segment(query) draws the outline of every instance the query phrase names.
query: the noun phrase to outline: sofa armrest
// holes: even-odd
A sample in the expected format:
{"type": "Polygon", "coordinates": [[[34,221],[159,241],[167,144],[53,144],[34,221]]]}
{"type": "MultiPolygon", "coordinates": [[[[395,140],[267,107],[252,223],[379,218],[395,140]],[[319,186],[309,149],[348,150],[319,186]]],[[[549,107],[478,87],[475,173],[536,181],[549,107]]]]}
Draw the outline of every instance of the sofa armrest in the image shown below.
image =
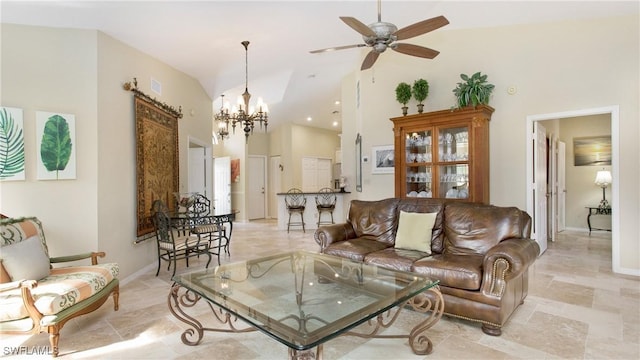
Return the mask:
{"type": "Polygon", "coordinates": [[[337,224],[325,225],[317,229],[314,234],[314,238],[316,242],[320,247],[322,253],[326,247],[335,242],[343,241],[357,237],[356,236],[355,231],[350,223],[341,223],[337,224]]]}
{"type": "Polygon", "coordinates": [[[484,271],[483,278],[482,291],[485,295],[501,297],[504,291],[506,282],[523,274],[536,259],[539,253],[539,245],[532,239],[513,238],[505,240],[492,248],[486,253],[483,262],[483,267],[484,271]]]}
{"type": "Polygon", "coordinates": [[[90,253],[86,253],[68,256],[56,257],[51,257],[50,260],[51,263],[61,263],[81,260],[91,258],[91,265],[98,265],[98,257],[102,258],[106,256],[105,252],[92,252],[90,253]]]}

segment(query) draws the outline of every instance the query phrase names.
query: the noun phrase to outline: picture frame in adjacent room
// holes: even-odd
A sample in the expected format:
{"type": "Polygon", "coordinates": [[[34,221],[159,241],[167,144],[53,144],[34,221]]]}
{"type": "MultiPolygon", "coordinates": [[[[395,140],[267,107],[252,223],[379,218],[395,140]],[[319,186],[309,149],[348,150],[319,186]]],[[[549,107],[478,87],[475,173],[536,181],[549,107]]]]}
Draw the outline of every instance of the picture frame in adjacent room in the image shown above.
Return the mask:
{"type": "Polygon", "coordinates": [[[372,174],[385,174],[394,173],[395,166],[394,155],[394,145],[386,145],[382,146],[372,146],[372,174]]]}
{"type": "Polygon", "coordinates": [[[76,179],[76,154],[77,148],[75,140],[76,127],[75,126],[75,115],[51,112],[40,111],[36,111],[36,130],[37,180],[61,180],[76,179]]]}
{"type": "Polygon", "coordinates": [[[611,135],[603,135],[601,136],[577,137],[573,139],[574,161],[574,166],[610,166],[612,157],[611,146],[611,135]]]}

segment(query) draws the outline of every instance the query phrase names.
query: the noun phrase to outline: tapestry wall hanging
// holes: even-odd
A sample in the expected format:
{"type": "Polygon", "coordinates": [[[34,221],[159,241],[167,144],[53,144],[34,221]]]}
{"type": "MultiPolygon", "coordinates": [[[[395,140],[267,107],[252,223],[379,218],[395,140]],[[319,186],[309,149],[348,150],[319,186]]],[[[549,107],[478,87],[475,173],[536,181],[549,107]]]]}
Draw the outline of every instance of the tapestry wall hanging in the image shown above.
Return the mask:
{"type": "Polygon", "coordinates": [[[141,96],[136,93],[135,100],[136,144],[137,213],[137,237],[154,232],[151,210],[151,206],[154,200],[162,200],[172,212],[175,207],[175,195],[179,190],[178,118],[177,114],[160,109],[154,102],[141,96]]]}

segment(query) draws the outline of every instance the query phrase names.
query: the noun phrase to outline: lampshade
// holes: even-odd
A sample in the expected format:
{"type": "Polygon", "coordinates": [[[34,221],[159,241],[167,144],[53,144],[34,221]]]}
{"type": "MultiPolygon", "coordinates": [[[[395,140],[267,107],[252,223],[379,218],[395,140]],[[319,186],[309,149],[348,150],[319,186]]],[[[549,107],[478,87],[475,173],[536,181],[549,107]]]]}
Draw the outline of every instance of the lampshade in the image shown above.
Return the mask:
{"type": "Polygon", "coordinates": [[[603,187],[603,188],[608,186],[612,181],[612,176],[610,171],[603,170],[599,171],[598,171],[596,176],[595,183],[598,186],[603,187]]]}

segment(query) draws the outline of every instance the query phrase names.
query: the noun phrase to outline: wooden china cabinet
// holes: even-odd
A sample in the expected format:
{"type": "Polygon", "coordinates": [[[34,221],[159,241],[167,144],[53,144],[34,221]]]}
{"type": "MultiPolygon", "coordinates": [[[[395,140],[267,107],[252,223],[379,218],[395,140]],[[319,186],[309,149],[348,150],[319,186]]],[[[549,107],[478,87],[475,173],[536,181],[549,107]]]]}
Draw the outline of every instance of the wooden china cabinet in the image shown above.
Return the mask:
{"type": "Polygon", "coordinates": [[[394,123],[395,175],[395,197],[417,197],[446,198],[489,204],[489,122],[494,109],[485,105],[480,105],[474,108],[470,107],[461,109],[445,110],[405,116],[389,119],[394,123]]]}

